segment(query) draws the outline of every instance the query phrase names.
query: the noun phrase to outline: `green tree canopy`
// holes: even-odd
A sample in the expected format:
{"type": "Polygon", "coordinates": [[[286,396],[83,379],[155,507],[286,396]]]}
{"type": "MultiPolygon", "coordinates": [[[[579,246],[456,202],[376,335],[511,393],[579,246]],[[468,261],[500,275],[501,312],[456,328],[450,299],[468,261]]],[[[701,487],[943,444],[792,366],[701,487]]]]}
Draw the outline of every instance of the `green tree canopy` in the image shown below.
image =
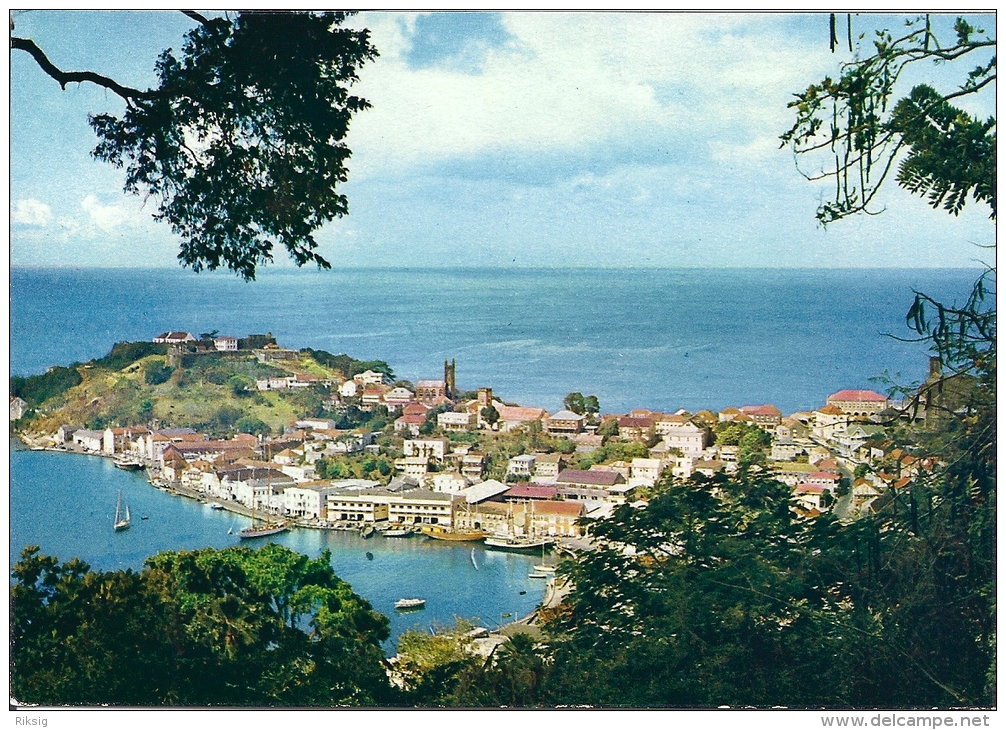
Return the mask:
{"type": "Polygon", "coordinates": [[[127,104],[120,117],[106,112],[88,117],[98,138],[93,157],[125,169],[125,191],[156,200],[155,219],[168,222],[181,239],[180,262],[196,271],[226,267],[246,279],[254,279],[258,266],[273,260],[273,246],[282,245],[299,266],[312,261],[324,269],[331,265],[317,253],[314,232],[325,223],[348,213],[347,197],[337,191],[348,178],[346,163],[351,153],[345,142],[352,115],[369,107],[368,101],[349,93],[361,65],[377,56],[367,31],[344,28],[347,12],[241,12],[213,19],[185,10],[197,26],[187,33],[179,55],[167,48],[156,61],[158,87],[146,90],[130,88],[91,71],[69,72],[57,68],[31,38],[11,37],[11,48],[29,53],[42,69],[65,89],[67,83],[92,82],[120,96],[127,104]]]}
{"type": "Polygon", "coordinates": [[[271,543],[257,551],[242,547],[161,553],[149,559],[142,571],[95,572],[77,559],[60,565],[56,558],[39,555],[37,547],[27,548],[12,571],[12,695],[20,701],[50,705],[81,704],[209,706],[214,705],[366,705],[389,702],[392,695],[383,664],[380,642],[389,636],[388,621],[333,574],[327,552],[313,560],[271,543]]]}

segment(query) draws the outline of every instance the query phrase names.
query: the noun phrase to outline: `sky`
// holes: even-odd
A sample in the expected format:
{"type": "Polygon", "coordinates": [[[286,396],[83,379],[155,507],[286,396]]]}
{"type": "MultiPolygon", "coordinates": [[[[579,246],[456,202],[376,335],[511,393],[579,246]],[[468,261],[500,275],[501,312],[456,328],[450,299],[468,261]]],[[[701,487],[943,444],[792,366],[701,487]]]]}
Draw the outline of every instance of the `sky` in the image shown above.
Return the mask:
{"type": "MultiPolygon", "coordinates": [[[[358,15],[351,24],[370,29],[380,57],[364,66],[355,91],[374,105],[353,119],[349,136],[349,214],[319,231],[320,253],[339,268],[498,266],[577,267],[975,267],[996,233],[985,206],[972,205],[957,219],[889,184],[881,197],[886,212],[819,227],[813,214],[829,188],[804,180],[779,136],[793,124],[787,104],[796,92],[836,71],[849,54],[829,52],[827,14],[587,13],[370,13],[358,15]]],[[[153,204],[122,192],[123,171],[89,158],[95,141],[86,114],[122,111],[119,97],[87,83],[61,89],[23,52],[11,51],[10,212],[12,265],[177,267],[178,239],[152,218],[153,204]]],[[[150,86],[155,58],[166,47],[178,48],[193,22],[177,11],[112,12],[34,11],[15,13],[15,34],[33,38],[57,66],[67,70],[94,69],[130,86],[150,86]]],[[[855,16],[855,31],[902,24],[902,17],[855,16]]],[[[928,67],[918,79],[944,86],[952,81],[952,69],[928,67]]],[[[274,267],[292,266],[280,250],[274,267]]],[[[977,101],[973,112],[992,114],[977,101]]]]}

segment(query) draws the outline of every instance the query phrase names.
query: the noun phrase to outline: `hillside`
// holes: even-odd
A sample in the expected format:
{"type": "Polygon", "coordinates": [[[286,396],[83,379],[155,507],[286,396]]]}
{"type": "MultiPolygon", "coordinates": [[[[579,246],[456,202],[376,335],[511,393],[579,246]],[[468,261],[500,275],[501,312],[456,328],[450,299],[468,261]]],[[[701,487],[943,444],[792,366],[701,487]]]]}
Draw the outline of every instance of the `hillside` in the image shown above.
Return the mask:
{"type": "Polygon", "coordinates": [[[301,417],[321,414],[330,388],[372,365],[391,371],[385,363],[365,363],[343,355],[335,356],[323,351],[303,350],[276,362],[262,363],[252,351],[191,353],[183,356],[177,367],[170,366],[166,346],[147,343],[117,343],[108,356],[82,364],[53,367],[44,375],[11,379],[11,395],[23,398],[32,410],[14,426],[26,430],[52,432],[65,423],[96,429],[112,426],[149,425],[156,421],[160,427],[189,427],[218,436],[239,431],[250,433],[281,433],[284,426],[301,417]],[[306,387],[258,391],[255,380],[267,378],[285,378],[298,375],[317,379],[306,387]]]}

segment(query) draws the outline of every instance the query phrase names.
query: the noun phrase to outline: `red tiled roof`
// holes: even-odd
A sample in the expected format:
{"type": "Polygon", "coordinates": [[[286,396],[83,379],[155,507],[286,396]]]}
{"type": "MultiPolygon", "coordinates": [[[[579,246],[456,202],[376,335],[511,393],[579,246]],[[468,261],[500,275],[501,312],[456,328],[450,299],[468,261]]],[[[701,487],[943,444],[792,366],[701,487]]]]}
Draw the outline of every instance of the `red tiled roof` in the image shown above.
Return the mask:
{"type": "Polygon", "coordinates": [[[841,476],[837,473],[828,471],[820,471],[807,474],[805,478],[810,479],[840,480],[841,476]]]}
{"type": "Polygon", "coordinates": [[[583,512],[585,508],[582,502],[568,501],[542,501],[535,504],[533,508],[534,513],[539,514],[562,516],[580,516],[583,512]]]}
{"type": "Polygon", "coordinates": [[[396,420],[396,423],[412,424],[421,425],[425,422],[427,416],[418,414],[406,414],[396,420]]]}
{"type": "Polygon", "coordinates": [[[835,401],[864,402],[885,402],[889,399],[882,395],[870,390],[845,389],[828,396],[828,402],[835,401]]]}
{"type": "Polygon", "coordinates": [[[528,421],[539,420],[546,416],[544,409],[532,407],[508,406],[504,406],[497,408],[501,420],[506,421],[528,421]]]}
{"type": "Polygon", "coordinates": [[[802,483],[795,488],[795,493],[808,493],[821,494],[826,491],[826,486],[802,483]]]}
{"type": "Polygon", "coordinates": [[[829,404],[821,408],[818,408],[816,412],[828,415],[843,415],[844,413],[841,408],[838,407],[829,403],[829,404]]]}
{"type": "Polygon", "coordinates": [[[554,499],[557,495],[558,491],[556,487],[546,486],[524,485],[516,485],[502,495],[507,499],[532,499],[549,500],[554,499]]]}
{"type": "Polygon", "coordinates": [[[618,418],[618,428],[649,428],[653,427],[653,419],[646,417],[637,417],[623,416],[618,418]]]}
{"type": "Polygon", "coordinates": [[[769,404],[765,404],[763,405],[745,406],[740,408],[740,411],[748,415],[781,416],[781,411],[773,405],[769,404]]]}
{"type": "Polygon", "coordinates": [[[430,409],[430,407],[420,403],[410,403],[403,407],[403,415],[425,415],[430,409]]]}
{"type": "Polygon", "coordinates": [[[911,479],[907,477],[904,477],[894,482],[893,486],[896,488],[902,488],[908,485],[911,481],[911,479]]]}

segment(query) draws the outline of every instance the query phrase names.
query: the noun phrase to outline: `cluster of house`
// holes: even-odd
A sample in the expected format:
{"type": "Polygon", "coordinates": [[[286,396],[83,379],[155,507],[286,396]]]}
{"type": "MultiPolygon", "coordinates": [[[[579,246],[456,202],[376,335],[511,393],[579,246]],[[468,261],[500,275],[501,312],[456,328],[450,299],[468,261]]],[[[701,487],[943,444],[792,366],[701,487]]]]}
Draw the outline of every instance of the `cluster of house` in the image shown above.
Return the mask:
{"type": "MultiPolygon", "coordinates": [[[[714,442],[713,431],[722,422],[746,423],[771,435],[768,464],[776,478],[793,488],[795,510],[810,517],[833,506],[843,481],[851,488],[851,510],[873,509],[934,464],[899,450],[885,436],[885,425],[905,415],[884,396],[869,390],[841,390],[829,396],[821,408],[784,417],[779,409],[769,404],[710,411],[664,413],[642,410],[592,419],[565,409],[552,414],[540,408],[509,405],[495,398],[491,388],[480,388],[471,400],[459,402],[454,380],[455,363],[445,361],[443,380],[420,380],[413,389],[389,384],[385,374],[368,370],[336,385],[340,399],[354,398],[366,408],[382,404],[400,413],[393,428],[403,439],[403,456],[395,461],[396,477],[388,486],[365,480],[319,481],[314,466],[318,459],[367,451],[381,453],[373,434],[335,430],[332,419],[301,419],[279,439],[267,441],[245,434],[226,441],[213,440],[190,429],[109,428],[99,432],[63,425],[56,436],[58,443],[74,443],[80,449],[112,455],[127,453],[160,471],[161,478],[201,492],[212,499],[322,523],[388,522],[488,530],[509,522],[518,534],[576,536],[580,531],[578,518],[603,516],[621,504],[643,504],[636,493],[655,484],[667,472],[679,477],[735,471],[740,447],[714,442]],[[573,458],[556,453],[523,454],[509,459],[505,483],[486,478],[490,455],[443,434],[488,430],[503,432],[530,428],[571,441],[576,452],[589,453],[603,444],[602,432],[620,440],[644,442],[648,456],[581,469],[571,468],[573,458]],[[435,413],[436,435],[420,434],[435,413]],[[849,486],[857,464],[872,466],[849,486]]],[[[271,336],[252,336],[256,355],[265,363],[300,357],[298,352],[277,347],[271,336]]],[[[292,375],[260,381],[259,389],[302,387],[318,381],[309,376],[292,375]]],[[[186,333],[165,333],[154,341],[183,345],[195,339],[186,333]]],[[[239,349],[241,341],[225,337],[212,340],[217,350],[239,349]]]]}

